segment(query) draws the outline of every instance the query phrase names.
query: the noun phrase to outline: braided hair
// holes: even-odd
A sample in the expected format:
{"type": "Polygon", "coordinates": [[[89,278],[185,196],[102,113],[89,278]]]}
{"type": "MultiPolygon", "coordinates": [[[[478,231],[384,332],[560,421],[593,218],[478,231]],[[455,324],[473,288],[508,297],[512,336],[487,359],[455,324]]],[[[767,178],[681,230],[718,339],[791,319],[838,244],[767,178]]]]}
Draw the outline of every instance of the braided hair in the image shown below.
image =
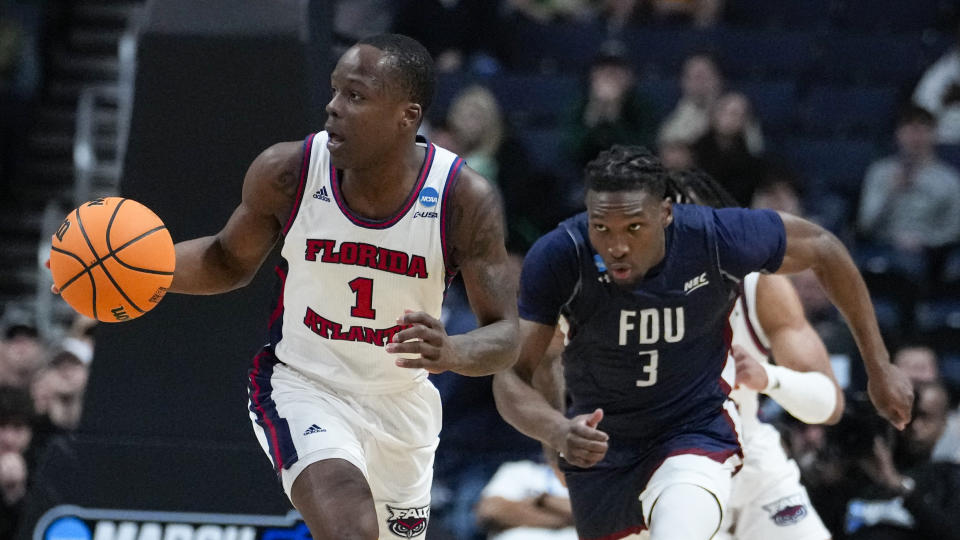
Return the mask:
{"type": "Polygon", "coordinates": [[[657,157],[644,147],[637,146],[615,145],[611,149],[603,151],[593,160],[588,163],[584,170],[587,190],[607,192],[642,190],[661,199],[666,196],[666,186],[670,176],[657,157]]]}
{"type": "Polygon", "coordinates": [[[697,204],[716,208],[733,207],[740,206],[738,202],[711,176],[703,170],[694,168],[680,171],[670,171],[666,186],[666,196],[671,198],[676,204],[697,204]]]}

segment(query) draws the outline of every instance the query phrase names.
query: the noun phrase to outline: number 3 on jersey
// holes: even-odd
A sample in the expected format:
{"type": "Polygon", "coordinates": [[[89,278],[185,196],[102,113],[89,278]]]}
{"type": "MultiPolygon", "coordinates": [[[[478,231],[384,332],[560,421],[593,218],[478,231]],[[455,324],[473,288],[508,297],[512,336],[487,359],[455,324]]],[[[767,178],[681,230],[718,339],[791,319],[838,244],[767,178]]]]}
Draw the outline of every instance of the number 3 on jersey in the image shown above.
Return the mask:
{"type": "Polygon", "coordinates": [[[376,310],[372,308],[372,299],[373,279],[358,277],[349,282],[350,289],[356,294],[356,304],[350,309],[351,316],[360,318],[375,319],[376,315],[376,310]]]}
{"type": "Polygon", "coordinates": [[[641,351],[639,354],[642,360],[646,360],[642,370],[646,375],[646,379],[639,379],[635,382],[637,387],[646,387],[653,386],[657,381],[658,357],[658,350],[651,350],[649,351],[641,351]]]}

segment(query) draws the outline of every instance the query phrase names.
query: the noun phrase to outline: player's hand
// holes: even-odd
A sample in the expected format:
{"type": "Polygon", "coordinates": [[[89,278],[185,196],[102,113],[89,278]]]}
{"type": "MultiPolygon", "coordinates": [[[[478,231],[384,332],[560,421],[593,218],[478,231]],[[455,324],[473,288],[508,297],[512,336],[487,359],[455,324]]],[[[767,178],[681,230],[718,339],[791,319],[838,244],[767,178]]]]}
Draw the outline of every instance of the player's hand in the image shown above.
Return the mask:
{"type": "Polygon", "coordinates": [[[732,348],[735,361],[736,373],[735,383],[738,387],[742,386],[756,391],[760,391],[767,387],[769,380],[766,371],[760,363],[755,359],[741,346],[736,345],[732,348]]]}
{"type": "MultiPolygon", "coordinates": [[[[56,286],[55,284],[51,284],[51,285],[50,289],[51,293],[59,295],[60,291],[56,286]]],[[[49,271],[50,267],[50,259],[48,258],[44,264],[44,265],[49,271]]]]}
{"type": "Polygon", "coordinates": [[[604,458],[608,449],[609,436],[604,432],[596,429],[603,417],[603,409],[596,409],[593,413],[580,415],[568,420],[564,430],[556,438],[555,447],[559,450],[562,457],[571,464],[583,468],[592,467],[604,458]]]}
{"type": "Polygon", "coordinates": [[[868,393],[871,400],[880,415],[886,419],[899,430],[903,430],[910,421],[914,397],[912,383],[897,366],[885,362],[881,371],[871,374],[868,381],[868,393]]]}
{"type": "Polygon", "coordinates": [[[399,354],[404,353],[414,355],[418,354],[420,358],[399,358],[394,362],[397,366],[405,368],[422,368],[433,374],[455,369],[458,359],[455,348],[445,330],[444,324],[439,320],[423,312],[406,311],[397,321],[399,325],[412,325],[395,334],[391,342],[386,345],[386,352],[393,354],[399,354]]]}

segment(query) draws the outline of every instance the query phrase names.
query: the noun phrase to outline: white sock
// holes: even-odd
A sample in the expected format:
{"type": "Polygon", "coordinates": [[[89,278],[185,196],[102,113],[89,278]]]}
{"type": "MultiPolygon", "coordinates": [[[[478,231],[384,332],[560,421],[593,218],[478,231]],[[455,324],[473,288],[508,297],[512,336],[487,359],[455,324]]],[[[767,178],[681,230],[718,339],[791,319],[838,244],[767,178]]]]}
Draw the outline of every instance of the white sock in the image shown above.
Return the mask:
{"type": "Polygon", "coordinates": [[[650,540],[709,540],[719,529],[721,518],[720,506],[715,496],[704,488],[693,484],[676,484],[668,487],[660,494],[653,506],[650,521],[650,540]]]}

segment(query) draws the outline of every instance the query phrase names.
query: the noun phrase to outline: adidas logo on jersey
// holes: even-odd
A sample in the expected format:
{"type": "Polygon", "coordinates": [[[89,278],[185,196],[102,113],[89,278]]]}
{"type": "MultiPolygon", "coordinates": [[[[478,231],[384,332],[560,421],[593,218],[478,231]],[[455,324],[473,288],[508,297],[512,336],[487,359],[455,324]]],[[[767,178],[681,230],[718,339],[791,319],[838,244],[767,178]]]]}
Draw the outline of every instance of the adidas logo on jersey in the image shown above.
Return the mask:
{"type": "Polygon", "coordinates": [[[303,435],[306,436],[311,434],[320,433],[326,432],[326,429],[319,426],[315,424],[313,424],[304,431],[303,435]]]}
{"type": "Polygon", "coordinates": [[[330,202],[330,198],[327,191],[327,189],[324,185],[320,190],[316,192],[313,196],[315,198],[326,202],[330,202]]]}
{"type": "Polygon", "coordinates": [[[684,288],[684,293],[687,294],[701,287],[709,284],[706,272],[705,272],[700,275],[690,280],[686,281],[684,288]]]}

